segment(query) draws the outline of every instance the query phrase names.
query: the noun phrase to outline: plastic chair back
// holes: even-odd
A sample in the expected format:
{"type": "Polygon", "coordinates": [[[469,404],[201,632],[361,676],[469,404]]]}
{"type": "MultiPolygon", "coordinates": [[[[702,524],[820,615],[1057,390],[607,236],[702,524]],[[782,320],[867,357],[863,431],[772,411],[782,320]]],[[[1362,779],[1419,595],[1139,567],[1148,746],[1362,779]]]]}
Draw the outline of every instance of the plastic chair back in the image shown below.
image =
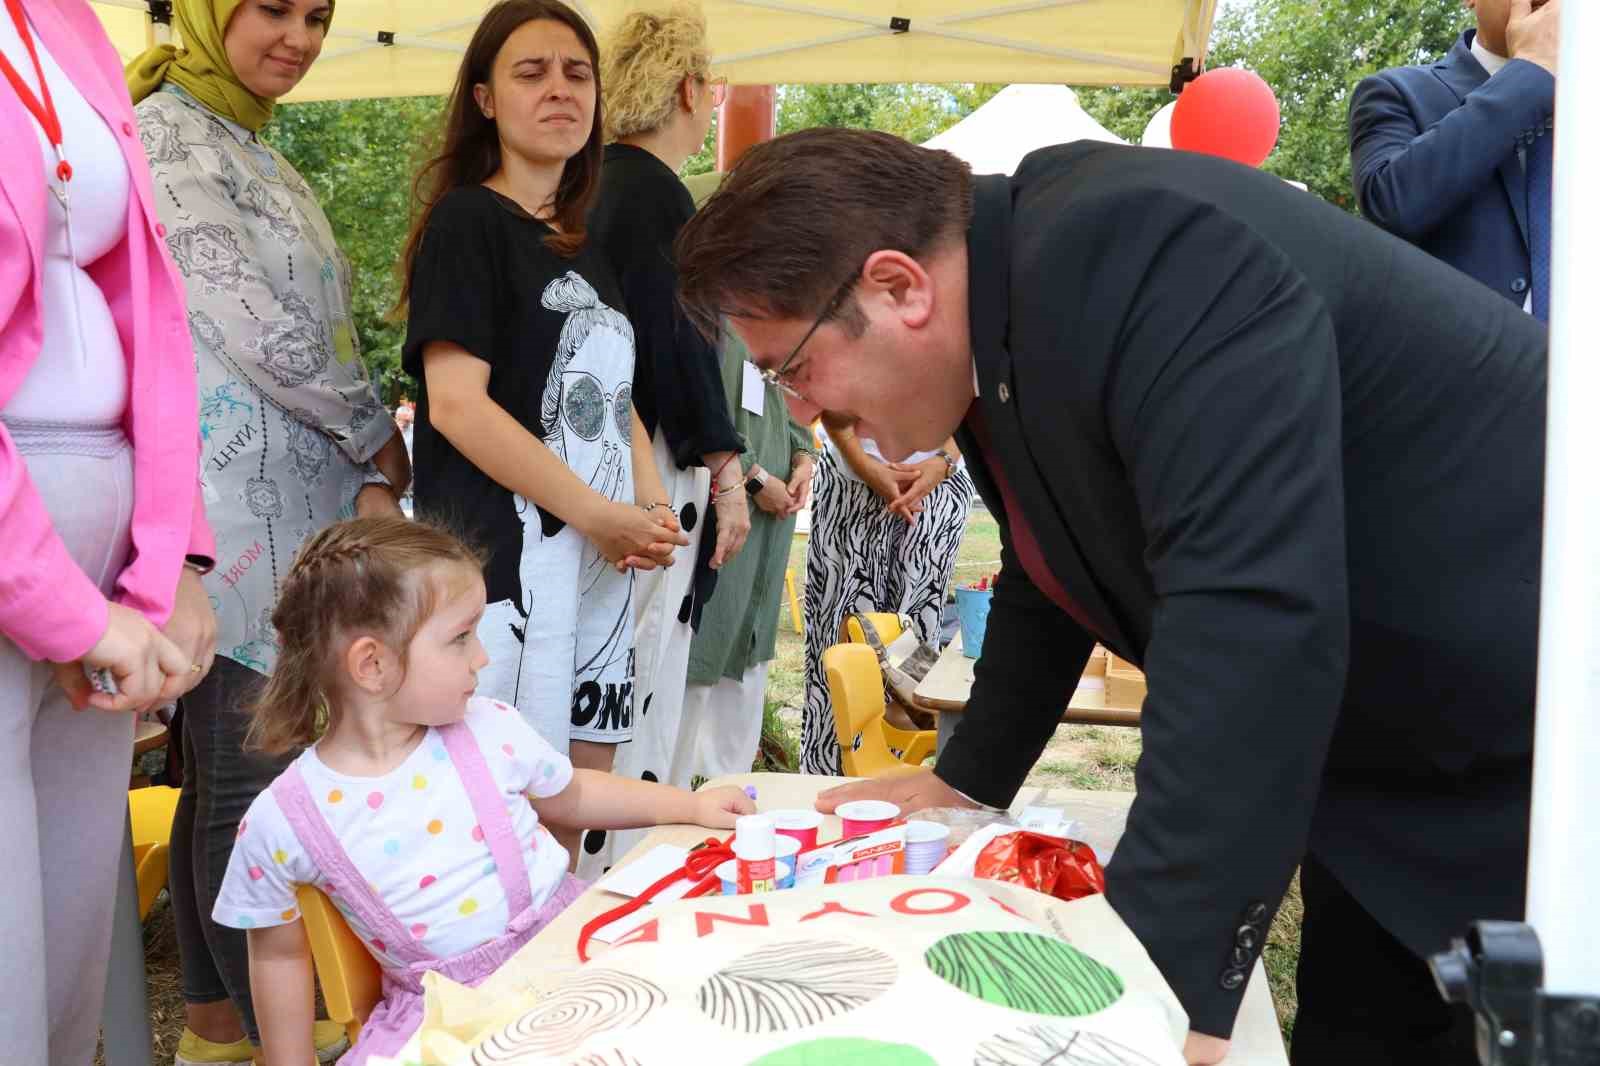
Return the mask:
{"type": "Polygon", "coordinates": [[[170,837],[180,790],[166,786],[154,786],[129,790],[128,797],[136,877],[138,885],[140,920],[145,920],[159,893],[167,884],[170,837]]]}
{"type": "Polygon", "coordinates": [[[865,644],[844,643],[832,646],[823,653],[823,664],[831,696],[836,734],[841,750],[841,766],[846,777],[874,777],[911,769],[892,754],[885,737],[883,717],[885,709],[882,678],[874,651],[865,644]]]}
{"type": "MultiPolygon", "coordinates": [[[[886,647],[899,637],[903,631],[899,616],[891,612],[867,612],[866,616],[876,631],[880,640],[886,647]]],[[[858,620],[851,615],[847,615],[840,636],[841,642],[856,643],[867,643],[865,634],[858,620]]]]}
{"type": "Polygon", "coordinates": [[[322,891],[303,884],[296,892],[311,949],[314,965],[330,1018],[344,1025],[352,1045],[358,1039],[362,1025],[381,998],[381,968],[364,944],[349,928],[342,915],[322,891]]]}

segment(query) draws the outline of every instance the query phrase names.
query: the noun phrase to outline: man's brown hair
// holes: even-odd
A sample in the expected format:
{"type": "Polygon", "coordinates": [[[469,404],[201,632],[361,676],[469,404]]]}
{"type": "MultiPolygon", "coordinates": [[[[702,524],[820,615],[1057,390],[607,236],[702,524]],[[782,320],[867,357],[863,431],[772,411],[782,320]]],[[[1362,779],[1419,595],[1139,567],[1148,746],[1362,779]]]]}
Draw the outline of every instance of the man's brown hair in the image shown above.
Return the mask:
{"type": "MultiPolygon", "coordinates": [[[[816,316],[842,284],[875,252],[889,248],[919,259],[946,242],[963,238],[972,214],[972,183],[969,165],[947,152],[916,147],[893,135],[872,131],[820,128],[796,132],[752,148],[731,170],[719,189],[683,228],[675,246],[681,297],[687,315],[707,337],[717,338],[723,316],[794,319],[816,316]]],[[[855,333],[863,320],[852,296],[829,317],[844,320],[855,333]]]]}

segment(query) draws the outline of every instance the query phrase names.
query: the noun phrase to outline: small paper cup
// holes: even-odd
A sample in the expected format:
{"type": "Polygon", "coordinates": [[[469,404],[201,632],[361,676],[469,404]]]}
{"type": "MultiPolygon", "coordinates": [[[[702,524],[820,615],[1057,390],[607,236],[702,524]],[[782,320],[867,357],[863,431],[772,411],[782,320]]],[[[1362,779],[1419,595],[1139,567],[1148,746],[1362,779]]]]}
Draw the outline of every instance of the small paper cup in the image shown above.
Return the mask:
{"type": "Polygon", "coordinates": [[[907,831],[907,845],[923,845],[944,841],[947,845],[951,830],[948,826],[933,822],[913,820],[906,823],[907,831]]]}
{"type": "Polygon", "coordinates": [[[808,850],[817,846],[817,839],[823,818],[822,813],[812,810],[792,809],[772,812],[777,832],[780,836],[798,841],[802,849],[808,850]]]}
{"type": "Polygon", "coordinates": [[[877,800],[861,800],[840,805],[835,812],[842,821],[843,838],[849,838],[877,831],[892,823],[900,814],[900,808],[891,802],[877,800]]]}

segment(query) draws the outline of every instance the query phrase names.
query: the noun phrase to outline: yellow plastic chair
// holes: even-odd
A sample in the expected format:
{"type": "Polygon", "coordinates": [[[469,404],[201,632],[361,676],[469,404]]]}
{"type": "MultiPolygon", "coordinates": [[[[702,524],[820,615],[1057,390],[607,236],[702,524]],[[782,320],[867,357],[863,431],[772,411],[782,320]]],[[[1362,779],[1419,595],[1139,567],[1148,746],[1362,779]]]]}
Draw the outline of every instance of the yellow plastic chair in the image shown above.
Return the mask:
{"type": "Polygon", "coordinates": [[[840,745],[842,769],[848,777],[877,777],[916,769],[935,748],[933,731],[911,733],[892,729],[895,735],[912,738],[901,757],[897,759],[890,749],[890,728],[884,722],[885,703],[882,677],[874,651],[865,644],[846,643],[834,645],[825,651],[822,659],[832,701],[836,734],[840,745]]]}
{"type": "Polygon", "coordinates": [[[139,897],[139,914],[141,921],[145,919],[159,893],[167,885],[170,836],[180,790],[165,785],[132,789],[128,793],[134,858],[139,897]]]}
{"type": "MultiPolygon", "coordinates": [[[[937,734],[931,730],[904,730],[885,720],[880,723],[887,745],[893,751],[901,751],[900,760],[907,765],[919,766],[925,758],[936,750],[937,734]]],[[[898,638],[904,630],[899,615],[889,612],[867,612],[865,616],[869,620],[882,643],[886,646],[898,638]]],[[[841,640],[846,643],[867,644],[866,637],[860,622],[854,615],[847,615],[842,629],[841,640]]]]}
{"type": "Polygon", "coordinates": [[[362,1026],[381,998],[381,971],[379,965],[363,943],[350,929],[341,914],[323,892],[309,885],[300,885],[297,891],[297,898],[311,948],[314,966],[330,1019],[344,1025],[352,1045],[358,1039],[362,1026]]]}

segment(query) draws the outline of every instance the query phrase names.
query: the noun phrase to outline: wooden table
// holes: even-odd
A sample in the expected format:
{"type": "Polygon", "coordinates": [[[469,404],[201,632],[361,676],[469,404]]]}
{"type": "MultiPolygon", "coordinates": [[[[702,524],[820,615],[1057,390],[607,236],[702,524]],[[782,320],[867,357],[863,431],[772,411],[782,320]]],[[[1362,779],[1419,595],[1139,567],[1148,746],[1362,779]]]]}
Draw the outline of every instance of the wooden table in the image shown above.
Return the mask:
{"type": "MultiPolygon", "coordinates": [[[[1264,971],[1259,959],[1253,968],[1234,1031],[1232,1049],[1224,1066],[1287,1066],[1287,1059],[1264,971]]],[[[564,969],[576,965],[575,947],[581,926],[595,916],[622,903],[622,897],[590,889],[521,950],[540,953],[554,967],[564,969]]],[[[760,773],[717,778],[707,785],[755,785],[760,810],[811,806],[816,793],[848,779],[805,775],[760,773]]],[[[1114,822],[1119,813],[1123,822],[1134,794],[1025,787],[1018,794],[1012,810],[1032,804],[1062,807],[1072,817],[1114,822]]],[[[629,863],[660,844],[693,845],[709,835],[708,829],[692,826],[669,826],[656,829],[620,860],[619,866],[629,863]]],[[[826,841],[840,833],[838,818],[826,816],[819,836],[826,841]]],[[[1088,840],[1105,851],[1114,846],[1115,839],[1088,840]]],[[[591,942],[592,957],[606,952],[606,945],[591,942]]],[[[494,989],[493,977],[482,988],[494,989]]],[[[1117,828],[1109,836],[1121,835],[1117,828]]]]}
{"type": "MultiPolygon", "coordinates": [[[[958,632],[913,692],[913,701],[917,707],[937,715],[937,749],[942,750],[965,710],[974,681],[974,666],[977,661],[964,655],[960,636],[958,632]]],[[[1107,706],[1103,687],[1082,683],[1091,680],[1084,678],[1060,719],[1063,723],[1139,727],[1141,711],[1136,707],[1107,706]]]]}

